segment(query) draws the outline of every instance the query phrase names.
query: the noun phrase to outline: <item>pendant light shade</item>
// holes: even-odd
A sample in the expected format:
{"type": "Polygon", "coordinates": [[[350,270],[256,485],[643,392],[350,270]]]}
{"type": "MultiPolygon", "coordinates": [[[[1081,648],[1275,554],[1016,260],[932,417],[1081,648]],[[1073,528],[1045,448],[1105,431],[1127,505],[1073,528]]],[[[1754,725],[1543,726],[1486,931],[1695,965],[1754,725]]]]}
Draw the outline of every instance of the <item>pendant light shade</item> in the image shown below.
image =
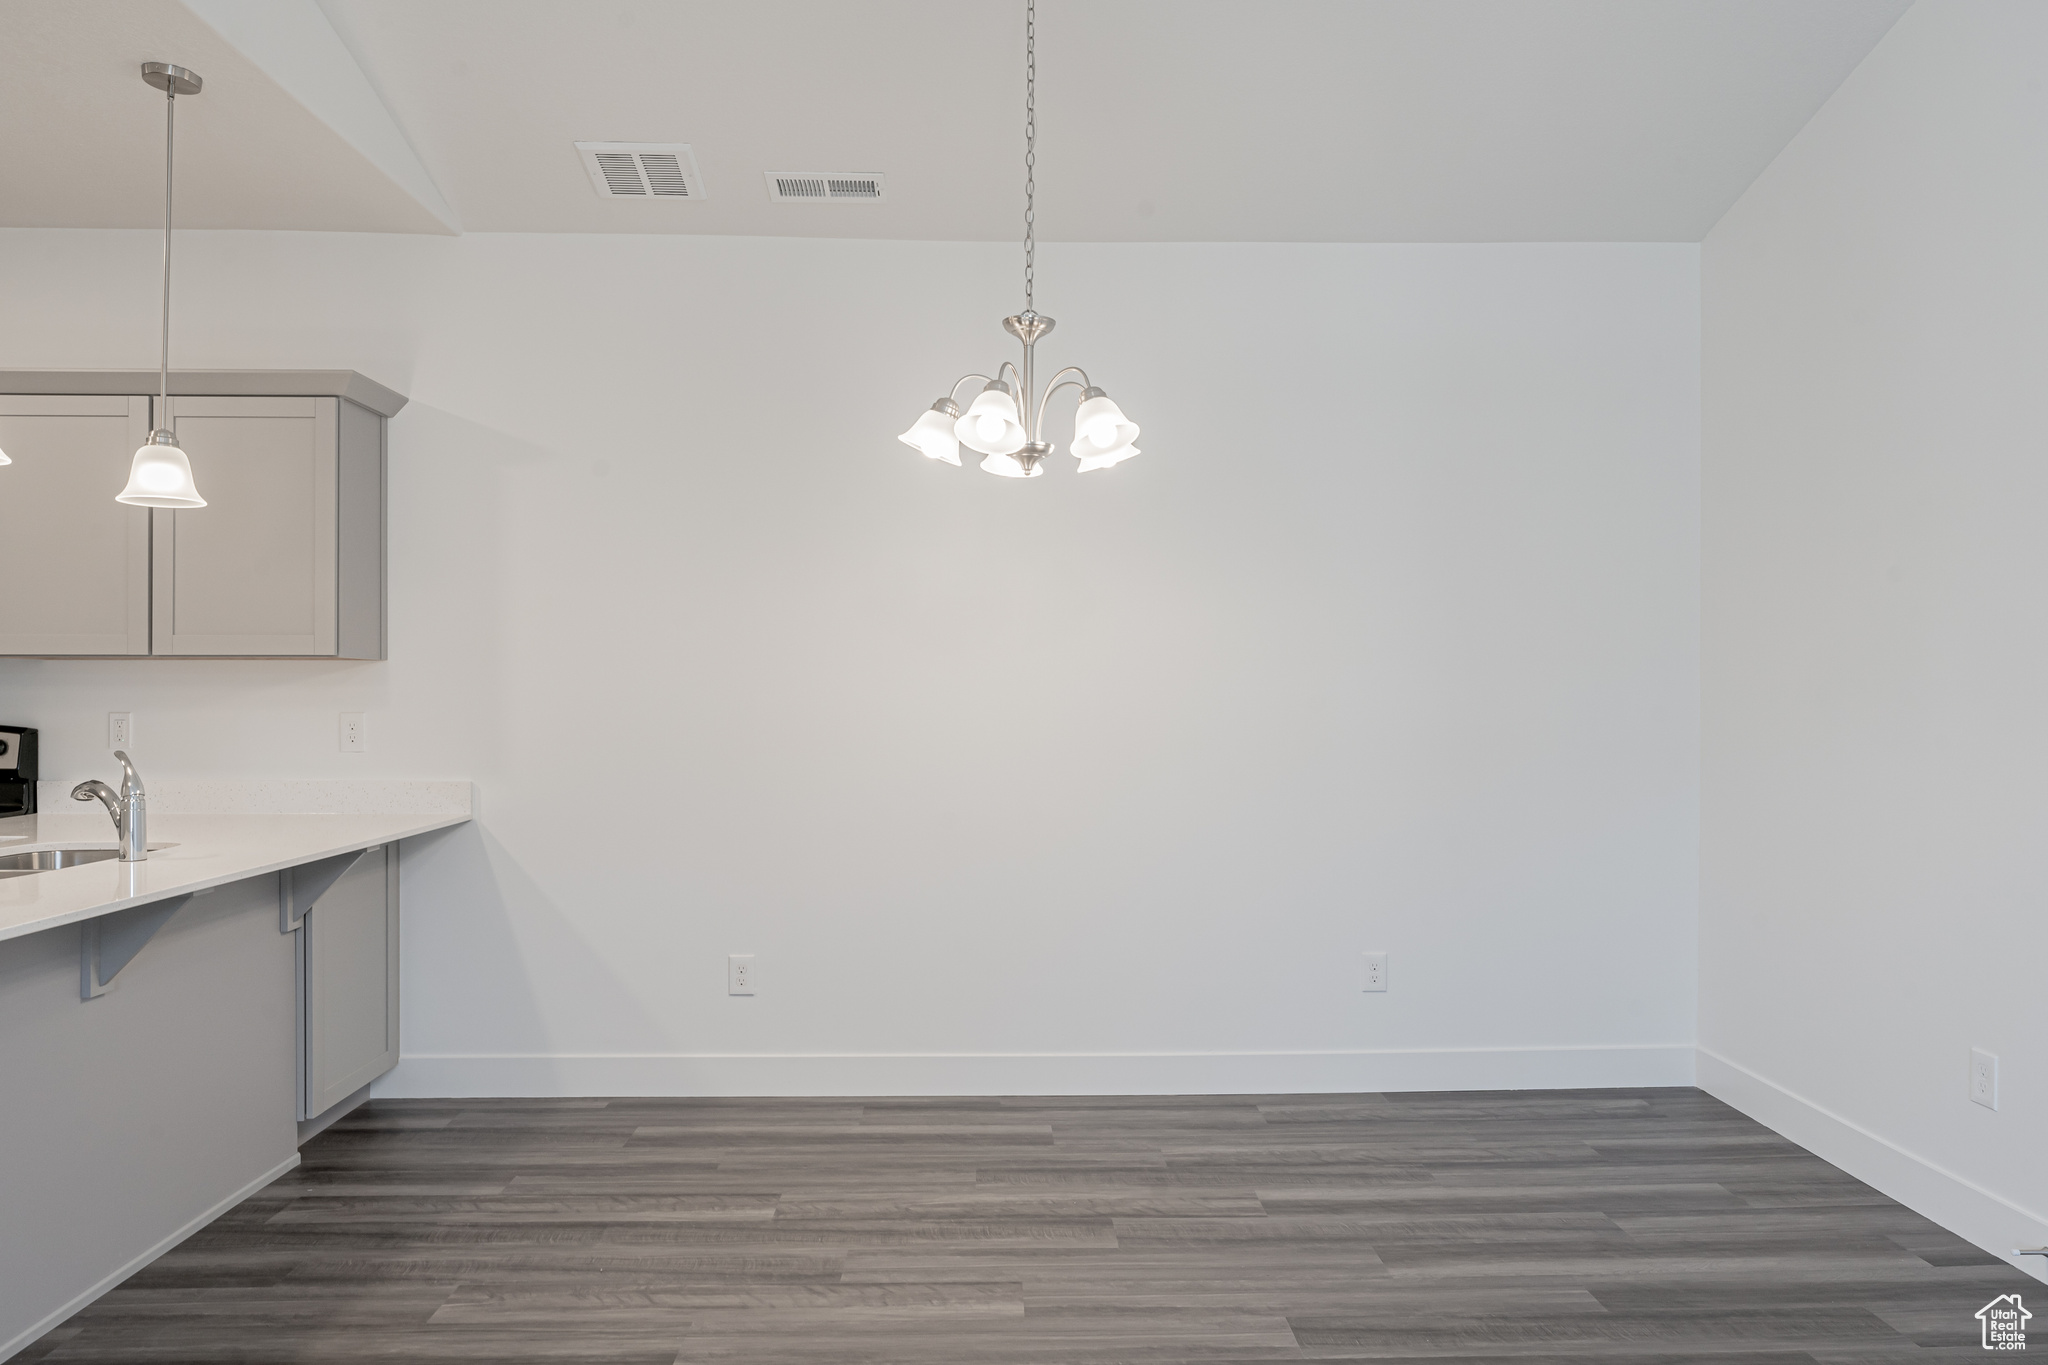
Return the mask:
{"type": "Polygon", "coordinates": [[[914,423],[910,429],[900,435],[898,439],[918,450],[928,458],[960,466],[959,441],[955,433],[956,423],[961,415],[958,406],[946,397],[938,401],[914,423]]]}
{"type": "Polygon", "coordinates": [[[988,384],[955,426],[955,433],[960,443],[984,455],[1008,455],[1022,448],[1028,439],[1007,383],[996,379],[988,384]]]}
{"type": "Polygon", "coordinates": [[[1142,453],[1135,445],[1125,445],[1099,455],[1083,456],[1077,466],[1077,472],[1083,473],[1110,468],[1124,460],[1142,453]]]}
{"type": "Polygon", "coordinates": [[[4,466],[12,463],[11,459],[5,454],[4,450],[0,450],[0,466],[4,466]]]}
{"type": "Polygon", "coordinates": [[[160,429],[152,433],[150,441],[138,449],[133,459],[129,482],[116,499],[120,503],[146,507],[195,508],[207,505],[196,489],[188,460],[171,431],[160,429]]]}
{"type": "Polygon", "coordinates": [[[1027,466],[1014,452],[1001,454],[991,453],[979,464],[983,471],[1003,477],[1014,478],[1033,478],[1044,474],[1043,462],[1033,462],[1027,466]]]}
{"type": "Polygon", "coordinates": [[[1071,454],[1081,460],[1080,472],[1109,467],[1138,452],[1133,445],[1140,429],[1124,417],[1117,405],[1099,388],[1089,387],[1076,413],[1075,437],[1069,448],[1071,454]]]}

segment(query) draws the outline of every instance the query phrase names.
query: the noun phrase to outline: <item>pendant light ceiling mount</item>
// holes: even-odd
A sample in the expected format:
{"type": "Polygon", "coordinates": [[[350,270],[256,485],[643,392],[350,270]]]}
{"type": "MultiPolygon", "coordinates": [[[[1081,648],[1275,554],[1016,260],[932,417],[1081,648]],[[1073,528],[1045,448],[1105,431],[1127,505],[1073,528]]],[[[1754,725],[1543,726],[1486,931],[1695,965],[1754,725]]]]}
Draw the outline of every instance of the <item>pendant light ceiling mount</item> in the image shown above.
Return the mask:
{"type": "Polygon", "coordinates": [[[195,73],[183,67],[163,62],[150,62],[142,65],[141,70],[144,81],[153,87],[163,91],[168,95],[195,95],[203,89],[203,79],[195,73]]]}
{"type": "Polygon", "coordinates": [[[1054,319],[1035,311],[1035,2],[1026,0],[1025,117],[1024,311],[1003,319],[1003,328],[1023,343],[1022,369],[1005,360],[993,377],[976,373],[964,376],[898,439],[931,459],[958,466],[962,444],[985,457],[979,466],[987,472],[1011,479],[1040,476],[1054,445],[1042,437],[1046,405],[1054,392],[1070,387],[1081,390],[1071,454],[1079,460],[1078,473],[1105,469],[1139,453],[1134,443],[1139,431],[1079,366],[1060,370],[1042,393],[1034,391],[1034,346],[1056,326],[1054,319]],[[963,415],[956,400],[961,387],[978,380],[984,386],[963,415]]]}
{"type": "Polygon", "coordinates": [[[175,97],[200,93],[204,80],[191,70],[166,62],[148,62],[141,66],[142,79],[150,86],[164,92],[166,108],[166,164],[160,388],[156,429],[135,453],[127,486],[116,497],[116,502],[144,507],[197,508],[206,506],[195,485],[188,458],[179,445],[168,416],[168,360],[170,325],[170,272],[173,214],[175,97]]]}

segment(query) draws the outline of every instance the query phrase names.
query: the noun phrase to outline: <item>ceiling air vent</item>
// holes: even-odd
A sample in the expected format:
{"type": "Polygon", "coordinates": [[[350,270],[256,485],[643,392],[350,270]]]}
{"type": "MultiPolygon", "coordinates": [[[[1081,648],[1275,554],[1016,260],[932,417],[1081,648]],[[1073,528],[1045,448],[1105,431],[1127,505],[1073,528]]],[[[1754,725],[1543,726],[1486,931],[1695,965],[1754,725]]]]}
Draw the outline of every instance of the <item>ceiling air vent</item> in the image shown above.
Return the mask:
{"type": "Polygon", "coordinates": [[[784,172],[766,172],[766,179],[770,198],[779,200],[822,202],[833,200],[879,200],[884,198],[885,176],[878,173],[784,172]]]}
{"type": "Polygon", "coordinates": [[[598,195],[608,198],[690,200],[707,198],[706,192],[690,145],[605,142],[575,142],[598,195]]]}

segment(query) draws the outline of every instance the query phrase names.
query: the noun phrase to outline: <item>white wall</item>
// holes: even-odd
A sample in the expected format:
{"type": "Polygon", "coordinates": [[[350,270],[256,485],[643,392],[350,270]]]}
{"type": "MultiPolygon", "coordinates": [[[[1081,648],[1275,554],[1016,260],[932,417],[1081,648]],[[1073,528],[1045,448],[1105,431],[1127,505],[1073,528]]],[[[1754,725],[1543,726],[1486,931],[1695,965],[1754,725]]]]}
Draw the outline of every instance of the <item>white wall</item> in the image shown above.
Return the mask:
{"type": "MultiPolygon", "coordinates": [[[[1685,246],[1045,246],[1039,304],[1061,320],[1043,359],[1084,362],[1144,429],[1144,456],[1108,474],[1015,483],[926,463],[893,439],[955,375],[1014,355],[997,321],[1016,306],[1018,253],[1007,246],[700,238],[380,237],[196,233],[180,238],[176,362],[194,366],[351,366],[413,395],[392,429],[391,662],[0,662],[0,719],[40,725],[52,777],[105,773],[104,712],[132,709],[145,774],[476,777],[480,823],[414,849],[407,865],[406,1054],[391,1092],[1213,1090],[1689,1082],[1693,1057],[1698,712],[1698,250],[1685,246]],[[760,996],[724,995],[724,954],[758,953],[760,996]],[[369,712],[370,753],[337,753],[337,711],[369,712]],[[1391,992],[1359,994],[1359,952],[1391,952],[1391,992]]],[[[0,365],[152,366],[158,243],[149,233],[0,233],[0,365]]]]}
{"type": "Polygon", "coordinates": [[[1703,1084],[1841,1165],[1995,1251],[2048,1242],[2048,976],[2044,876],[2048,876],[2048,638],[2042,631],[2041,585],[2048,580],[2048,175],[2048,8],[2033,0],[1921,0],[1711,235],[1704,246],[1704,790],[1700,1029],[1703,1084]],[[1968,1052],[1974,1045],[2002,1059],[2000,1110],[1967,1101],[1968,1052]]]}

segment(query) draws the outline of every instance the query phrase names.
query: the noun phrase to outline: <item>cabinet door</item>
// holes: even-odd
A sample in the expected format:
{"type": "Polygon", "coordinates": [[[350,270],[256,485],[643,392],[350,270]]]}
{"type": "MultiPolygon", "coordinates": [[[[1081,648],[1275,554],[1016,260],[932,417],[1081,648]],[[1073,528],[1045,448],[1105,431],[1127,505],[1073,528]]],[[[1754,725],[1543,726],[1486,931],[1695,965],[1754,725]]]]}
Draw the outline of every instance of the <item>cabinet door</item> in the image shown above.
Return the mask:
{"type": "Polygon", "coordinates": [[[0,468],[0,572],[0,655],[116,655],[149,653],[149,510],[115,502],[126,481],[134,452],[148,437],[149,399],[137,396],[0,396],[0,446],[13,462],[0,468]]]}
{"type": "Polygon", "coordinates": [[[235,398],[182,396],[170,399],[170,414],[206,508],[154,510],[152,652],[159,655],[333,656],[337,649],[337,400],[332,398],[235,398]]]}
{"type": "Polygon", "coordinates": [[[315,1117],[394,1067],[398,1061],[399,861],[396,844],[368,850],[312,907],[299,930],[303,1093],[299,1118],[315,1117]]]}

